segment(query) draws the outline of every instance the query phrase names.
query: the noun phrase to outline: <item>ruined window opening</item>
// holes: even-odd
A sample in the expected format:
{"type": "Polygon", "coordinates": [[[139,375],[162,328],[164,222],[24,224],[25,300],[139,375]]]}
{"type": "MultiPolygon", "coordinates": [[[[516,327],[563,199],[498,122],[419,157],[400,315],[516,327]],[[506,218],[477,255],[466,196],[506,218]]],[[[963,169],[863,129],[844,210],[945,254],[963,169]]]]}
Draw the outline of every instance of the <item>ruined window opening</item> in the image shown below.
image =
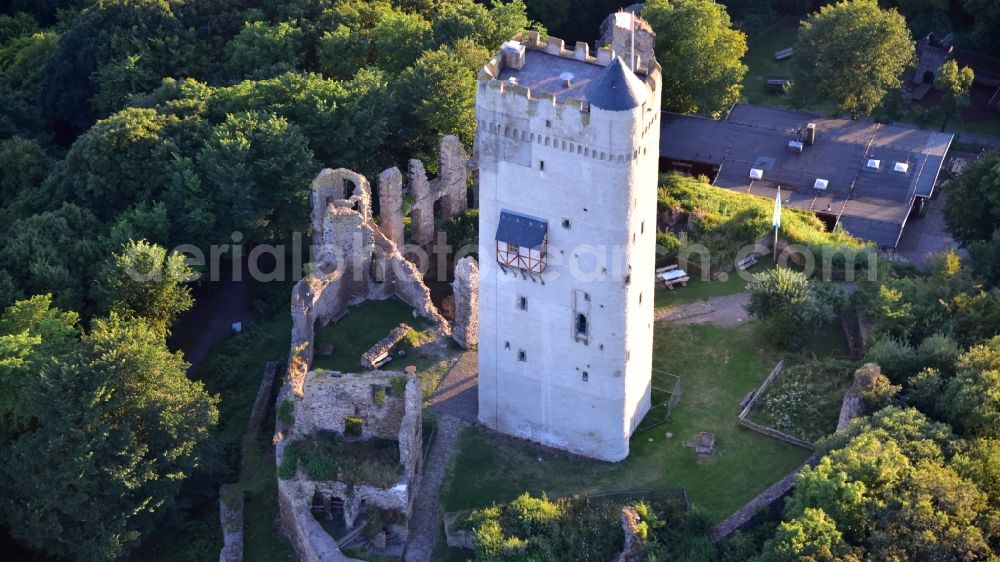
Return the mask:
{"type": "Polygon", "coordinates": [[[584,382],[588,382],[589,378],[589,375],[587,371],[584,371],[582,374],[582,381],[584,382]]]}
{"type": "Polygon", "coordinates": [[[588,320],[585,314],[577,314],[576,323],[576,335],[584,338],[588,336],[588,320]]]}
{"type": "Polygon", "coordinates": [[[540,171],[544,171],[544,165],[545,165],[544,161],[540,160],[539,163],[539,167],[540,171]]]}
{"type": "Polygon", "coordinates": [[[518,361],[525,362],[526,362],[526,352],[523,350],[519,350],[518,353],[518,361]]]}
{"type": "Polygon", "coordinates": [[[545,122],[545,126],[547,127],[551,127],[551,120],[546,120],[545,122]]]}
{"type": "Polygon", "coordinates": [[[517,300],[517,308],[521,310],[526,311],[527,309],[527,301],[526,297],[522,296],[519,296],[517,300]]]}
{"type": "Polygon", "coordinates": [[[571,223],[570,219],[566,218],[562,218],[562,227],[567,230],[571,228],[571,223]]]}

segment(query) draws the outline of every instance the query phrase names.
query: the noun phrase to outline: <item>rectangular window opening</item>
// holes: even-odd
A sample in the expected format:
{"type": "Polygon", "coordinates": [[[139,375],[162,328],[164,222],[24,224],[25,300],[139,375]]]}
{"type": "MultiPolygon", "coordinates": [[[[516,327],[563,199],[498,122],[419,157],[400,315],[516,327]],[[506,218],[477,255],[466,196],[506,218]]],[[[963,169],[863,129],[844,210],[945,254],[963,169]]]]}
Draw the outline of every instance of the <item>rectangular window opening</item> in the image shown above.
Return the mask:
{"type": "Polygon", "coordinates": [[[525,362],[526,362],[526,352],[523,350],[519,350],[518,353],[518,361],[525,362]]]}

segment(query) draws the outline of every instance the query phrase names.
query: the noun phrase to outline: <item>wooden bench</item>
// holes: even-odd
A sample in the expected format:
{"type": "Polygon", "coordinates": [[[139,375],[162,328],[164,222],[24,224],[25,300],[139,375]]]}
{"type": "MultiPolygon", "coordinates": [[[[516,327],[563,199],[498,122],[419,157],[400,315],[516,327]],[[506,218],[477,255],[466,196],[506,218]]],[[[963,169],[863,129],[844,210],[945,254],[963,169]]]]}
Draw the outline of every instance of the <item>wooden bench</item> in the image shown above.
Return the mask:
{"type": "Polygon", "coordinates": [[[780,93],[785,92],[790,87],[791,83],[788,78],[776,77],[767,79],[766,84],[766,89],[771,92],[780,93]]]}
{"type": "Polygon", "coordinates": [[[656,269],[655,272],[656,278],[660,280],[668,289],[673,290],[675,284],[679,284],[684,287],[689,279],[688,274],[683,270],[679,269],[677,265],[674,265],[656,269]]]}
{"type": "Polygon", "coordinates": [[[736,267],[738,271],[743,271],[751,267],[757,263],[757,257],[754,255],[750,255],[736,262],[736,267]]]}
{"type": "Polygon", "coordinates": [[[794,51],[795,50],[791,47],[775,51],[774,56],[776,61],[780,61],[789,58],[793,55],[794,51]]]}

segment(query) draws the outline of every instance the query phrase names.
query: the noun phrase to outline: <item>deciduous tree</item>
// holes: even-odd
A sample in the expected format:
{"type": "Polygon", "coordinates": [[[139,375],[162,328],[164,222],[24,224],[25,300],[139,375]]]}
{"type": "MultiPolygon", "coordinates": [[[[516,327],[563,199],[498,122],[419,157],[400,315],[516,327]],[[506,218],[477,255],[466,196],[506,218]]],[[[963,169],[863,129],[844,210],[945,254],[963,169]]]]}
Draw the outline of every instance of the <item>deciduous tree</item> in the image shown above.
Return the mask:
{"type": "Polygon", "coordinates": [[[95,284],[94,292],[102,309],[113,311],[124,317],[136,317],[146,319],[152,327],[167,333],[179,314],[191,308],[194,303],[187,285],[193,278],[193,270],[186,264],[184,255],[168,252],[163,247],[141,240],[130,241],[104,265],[95,284]]]}
{"type": "Polygon", "coordinates": [[[959,68],[955,60],[948,60],[938,70],[934,84],[943,93],[940,107],[943,115],[941,130],[944,131],[950,119],[961,117],[961,111],[970,104],[969,92],[974,79],[974,74],[971,68],[967,67],[959,68]]]}
{"type": "Polygon", "coordinates": [[[683,113],[700,113],[716,116],[740,99],[742,80],[748,69],[741,61],[747,50],[746,37],[741,31],[732,29],[731,21],[724,5],[708,0],[652,0],[642,9],[642,17],[648,20],[656,34],[655,48],[657,59],[663,70],[663,107],[668,110],[683,113]]]}
{"type": "Polygon", "coordinates": [[[839,111],[855,116],[870,115],[888,93],[901,87],[903,72],[914,58],[915,48],[904,18],[895,9],[881,10],[875,0],[845,0],[835,4],[823,6],[818,12],[810,15],[802,25],[796,45],[793,60],[793,100],[802,105],[825,102],[835,103],[839,111]]]}

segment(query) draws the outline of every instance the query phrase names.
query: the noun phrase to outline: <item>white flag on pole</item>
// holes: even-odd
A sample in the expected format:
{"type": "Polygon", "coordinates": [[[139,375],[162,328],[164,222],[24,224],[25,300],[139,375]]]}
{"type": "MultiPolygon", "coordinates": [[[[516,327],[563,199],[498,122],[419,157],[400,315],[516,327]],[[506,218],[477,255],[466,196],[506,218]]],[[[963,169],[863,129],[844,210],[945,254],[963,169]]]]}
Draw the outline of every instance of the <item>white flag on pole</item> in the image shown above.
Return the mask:
{"type": "Polygon", "coordinates": [[[778,192],[776,195],[772,219],[772,226],[779,229],[781,222],[781,203],[780,188],[778,188],[778,192]]]}

